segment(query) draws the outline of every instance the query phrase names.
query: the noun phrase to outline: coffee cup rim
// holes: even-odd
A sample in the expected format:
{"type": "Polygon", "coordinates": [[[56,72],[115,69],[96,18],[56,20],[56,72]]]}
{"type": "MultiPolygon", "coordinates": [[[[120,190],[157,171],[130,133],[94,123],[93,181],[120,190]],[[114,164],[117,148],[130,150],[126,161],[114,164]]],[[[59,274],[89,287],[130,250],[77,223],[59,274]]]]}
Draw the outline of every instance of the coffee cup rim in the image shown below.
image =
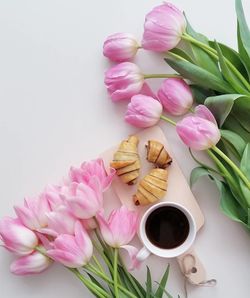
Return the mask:
{"type": "Polygon", "coordinates": [[[167,202],[161,202],[154,205],[149,208],[144,214],[141,219],[139,229],[139,235],[144,246],[153,254],[161,257],[170,258],[178,257],[190,249],[195,239],[196,235],[196,224],[193,216],[188,209],[184,206],[175,202],[169,201],[167,202]],[[146,228],[146,221],[150,214],[155,210],[163,206],[170,206],[175,207],[183,212],[187,218],[189,223],[189,233],[185,241],[179,246],[175,248],[168,249],[160,248],[155,245],[149,240],[147,236],[145,226],[146,228]]]}

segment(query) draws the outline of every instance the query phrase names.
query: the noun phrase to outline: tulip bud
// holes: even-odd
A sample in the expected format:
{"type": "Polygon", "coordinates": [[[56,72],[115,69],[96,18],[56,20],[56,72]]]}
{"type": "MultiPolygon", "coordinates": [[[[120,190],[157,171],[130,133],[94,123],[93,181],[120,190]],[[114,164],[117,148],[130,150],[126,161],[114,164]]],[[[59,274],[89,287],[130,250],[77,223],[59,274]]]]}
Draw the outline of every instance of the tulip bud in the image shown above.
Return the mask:
{"type": "Polygon", "coordinates": [[[120,62],[127,61],[133,58],[136,54],[139,47],[139,46],[135,38],[132,34],[124,33],[117,33],[108,37],[104,43],[103,48],[103,54],[108,58],[113,61],[120,62]]]}
{"type": "Polygon", "coordinates": [[[193,102],[193,98],[191,90],[189,86],[184,80],[176,78],[170,78],[163,81],[160,88],[158,92],[158,97],[164,108],[166,112],[172,115],[179,116],[177,115],[182,115],[188,112],[192,106],[193,102]]]}
{"type": "Polygon", "coordinates": [[[26,255],[31,253],[37,245],[38,243],[38,239],[35,233],[24,226],[21,223],[18,219],[14,219],[9,217],[4,217],[0,222],[0,240],[2,240],[3,244],[4,247],[10,251],[18,254],[19,255],[26,255]]]}
{"type": "Polygon", "coordinates": [[[169,3],[165,3],[156,7],[150,12],[146,16],[144,26],[144,31],[142,43],[142,47],[145,49],[158,52],[163,52],[168,51],[176,47],[179,42],[180,42],[182,35],[185,31],[186,27],[186,21],[184,16],[182,12],[177,8],[173,5],[169,3]]]}
{"type": "Polygon", "coordinates": [[[176,129],[178,134],[182,140],[186,145],[192,149],[197,150],[205,150],[210,148],[218,143],[221,137],[219,129],[212,113],[204,106],[200,105],[195,110],[194,116],[188,116],[177,123],[176,129]]]}
{"type": "Polygon", "coordinates": [[[105,84],[110,95],[113,101],[118,101],[124,99],[129,99],[134,95],[139,93],[142,88],[144,81],[144,77],[137,65],[133,63],[129,62],[124,62],[110,68],[110,69],[106,71],[105,76],[105,84]]]}
{"type": "Polygon", "coordinates": [[[160,102],[153,98],[149,96],[141,95],[143,94],[139,94],[132,97],[130,102],[128,106],[128,109],[125,116],[125,121],[137,127],[141,127],[144,128],[152,126],[156,124],[160,119],[160,117],[162,113],[162,106],[160,102]]]}
{"type": "Polygon", "coordinates": [[[52,262],[49,258],[38,252],[33,252],[32,254],[25,256],[19,258],[13,262],[12,263],[10,267],[10,271],[14,274],[19,275],[26,275],[37,274],[42,272],[48,268],[51,264],[52,262]]]}

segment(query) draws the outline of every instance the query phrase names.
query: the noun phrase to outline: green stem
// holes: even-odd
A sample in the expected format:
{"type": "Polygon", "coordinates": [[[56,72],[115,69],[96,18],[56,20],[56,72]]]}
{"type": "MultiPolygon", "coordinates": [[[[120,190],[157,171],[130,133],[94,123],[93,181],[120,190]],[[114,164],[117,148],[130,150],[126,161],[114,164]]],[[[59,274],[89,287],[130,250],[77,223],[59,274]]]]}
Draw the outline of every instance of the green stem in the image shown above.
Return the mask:
{"type": "MultiPolygon", "coordinates": [[[[214,59],[219,60],[218,54],[216,50],[206,44],[199,41],[194,38],[186,33],[185,32],[182,36],[182,39],[190,42],[201,48],[206,51],[209,55],[213,57],[214,59]]],[[[225,57],[224,58],[226,63],[231,70],[235,75],[243,84],[247,89],[249,92],[250,90],[250,85],[247,81],[232,63],[225,57]]]]}
{"type": "MultiPolygon", "coordinates": [[[[236,183],[234,179],[232,176],[225,167],[222,163],[211,150],[207,150],[207,152],[210,157],[215,163],[220,171],[224,174],[223,177],[228,184],[233,193],[233,194],[238,192],[239,191],[237,181],[236,183]]],[[[235,196],[236,199],[243,209],[248,208],[250,205],[248,202],[243,202],[242,200],[235,196]]]]}
{"type": "Polygon", "coordinates": [[[113,268],[111,263],[105,254],[102,250],[103,249],[100,249],[96,242],[92,239],[93,244],[95,248],[98,252],[102,258],[103,258],[111,273],[113,274],[113,268]]]}
{"type": "Polygon", "coordinates": [[[232,162],[230,158],[221,151],[218,147],[214,146],[212,148],[213,152],[214,151],[226,161],[231,167],[239,176],[244,183],[245,183],[249,190],[250,190],[250,181],[248,179],[240,169],[232,162]]]}
{"type": "Polygon", "coordinates": [[[238,186],[235,182],[233,178],[225,167],[219,159],[214,155],[212,151],[208,149],[207,152],[210,157],[215,163],[220,171],[222,171],[223,175],[222,175],[224,179],[229,181],[231,184],[232,185],[233,185],[236,190],[238,186]]]}
{"type": "Polygon", "coordinates": [[[105,248],[108,246],[106,244],[102,239],[97,230],[96,228],[94,231],[96,236],[98,240],[104,249],[105,248]]]}
{"type": "Polygon", "coordinates": [[[114,282],[114,287],[115,297],[118,298],[119,298],[118,286],[117,279],[118,259],[118,249],[116,248],[114,248],[114,264],[113,262],[114,270],[113,278],[114,282]]]}
{"type": "Polygon", "coordinates": [[[72,272],[81,280],[84,285],[99,297],[102,298],[109,298],[110,296],[109,294],[97,285],[84,277],[77,269],[69,268],[68,269],[72,272]]]}
{"type": "Polygon", "coordinates": [[[176,126],[176,122],[175,122],[169,118],[163,115],[161,115],[160,118],[165,121],[175,126],[176,126]]]}
{"type": "Polygon", "coordinates": [[[188,61],[188,60],[179,55],[174,53],[170,51],[169,51],[165,53],[169,56],[173,56],[171,57],[176,58],[183,61],[188,61]]]}
{"type": "MultiPolygon", "coordinates": [[[[95,274],[107,282],[112,285],[114,285],[114,281],[112,280],[104,273],[98,270],[98,269],[91,265],[85,266],[86,268],[86,269],[95,274]]],[[[127,297],[136,298],[136,296],[119,284],[118,283],[118,288],[126,294],[129,296],[127,297]]]]}
{"type": "Polygon", "coordinates": [[[92,257],[95,263],[99,269],[100,271],[104,273],[104,270],[102,266],[95,255],[92,256],[92,257]]]}
{"type": "Polygon", "coordinates": [[[144,79],[159,78],[181,78],[183,77],[177,74],[145,74],[144,77],[144,79]]]}

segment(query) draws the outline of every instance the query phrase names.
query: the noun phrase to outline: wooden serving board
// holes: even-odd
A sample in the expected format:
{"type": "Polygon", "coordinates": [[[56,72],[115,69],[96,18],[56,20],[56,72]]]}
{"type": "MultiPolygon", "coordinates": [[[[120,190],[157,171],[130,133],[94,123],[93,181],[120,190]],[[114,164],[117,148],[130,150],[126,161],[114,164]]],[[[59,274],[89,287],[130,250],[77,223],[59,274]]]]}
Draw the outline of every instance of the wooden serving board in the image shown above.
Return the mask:
{"type": "MultiPolygon", "coordinates": [[[[166,196],[160,201],[170,201],[178,203],[186,207],[191,213],[195,219],[197,231],[204,225],[204,216],[182,172],[171,148],[162,130],[157,126],[151,128],[145,129],[136,134],[139,138],[138,150],[141,162],[140,176],[139,181],[155,166],[146,160],[146,150],[145,146],[149,140],[157,140],[163,144],[173,160],[170,166],[167,168],[168,172],[168,186],[166,196]]],[[[145,207],[135,206],[133,200],[133,196],[136,192],[137,184],[133,185],[127,185],[122,182],[119,177],[115,177],[112,187],[122,204],[126,205],[130,209],[139,211],[141,216],[150,205],[145,207]]],[[[195,255],[195,264],[197,271],[192,273],[190,281],[192,283],[197,284],[205,280],[205,271],[193,249],[188,253],[192,252],[192,256],[195,255]]],[[[103,158],[106,168],[109,168],[110,161],[112,161],[114,152],[116,151],[119,145],[119,144],[104,152],[101,156],[103,158]]],[[[187,255],[185,254],[177,258],[183,273],[186,274],[185,270],[183,267],[183,259],[187,255]]],[[[193,260],[192,258],[189,265],[193,267],[193,260]]],[[[187,264],[184,265],[188,268],[188,258],[186,258],[187,264]]],[[[126,137],[122,138],[126,140],[126,137]]]]}

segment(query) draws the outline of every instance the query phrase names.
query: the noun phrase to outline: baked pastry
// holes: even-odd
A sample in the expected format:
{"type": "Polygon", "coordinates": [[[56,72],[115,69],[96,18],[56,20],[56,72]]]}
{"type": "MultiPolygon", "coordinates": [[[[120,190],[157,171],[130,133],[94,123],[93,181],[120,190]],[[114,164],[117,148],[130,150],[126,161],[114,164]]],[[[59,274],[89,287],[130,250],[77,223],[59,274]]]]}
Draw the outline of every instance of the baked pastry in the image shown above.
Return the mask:
{"type": "Polygon", "coordinates": [[[147,160],[152,163],[154,163],[157,167],[165,169],[172,161],[172,159],[164,147],[164,145],[157,141],[153,140],[149,140],[147,146],[146,144],[147,152],[147,160]]]}
{"type": "Polygon", "coordinates": [[[135,205],[147,205],[155,202],[161,199],[165,196],[167,189],[167,181],[168,173],[166,169],[165,169],[155,168],[157,169],[153,169],[140,181],[138,186],[137,191],[133,198],[135,205]]]}
{"type": "Polygon", "coordinates": [[[109,165],[115,169],[116,169],[116,174],[120,177],[123,182],[128,184],[131,185],[131,184],[135,184],[139,175],[140,165],[140,161],[137,148],[138,146],[139,140],[137,136],[130,136],[127,140],[123,140],[114,155],[113,160],[109,165]]]}

